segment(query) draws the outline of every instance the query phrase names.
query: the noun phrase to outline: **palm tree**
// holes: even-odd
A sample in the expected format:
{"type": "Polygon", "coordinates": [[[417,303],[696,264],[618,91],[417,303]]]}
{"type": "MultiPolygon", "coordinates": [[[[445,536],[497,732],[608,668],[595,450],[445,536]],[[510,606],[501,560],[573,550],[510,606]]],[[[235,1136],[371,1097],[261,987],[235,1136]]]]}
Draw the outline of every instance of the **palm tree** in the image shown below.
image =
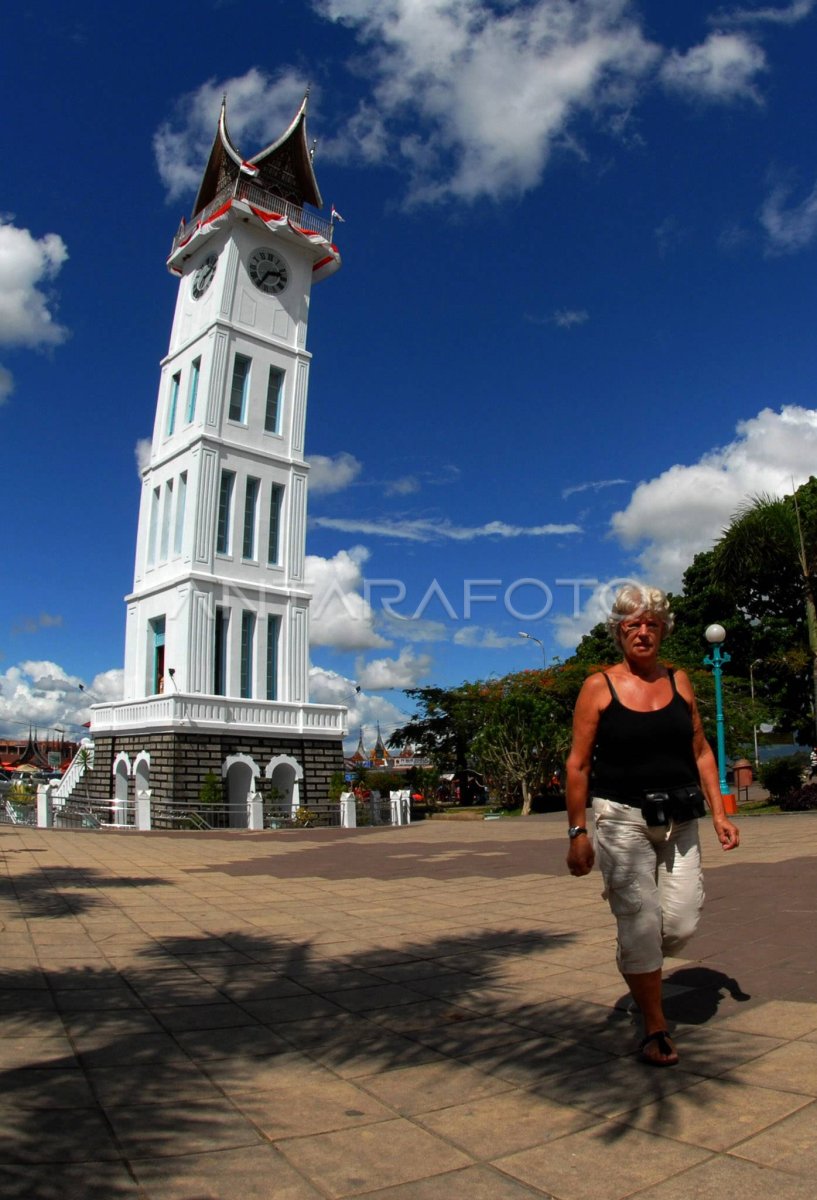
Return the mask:
{"type": "Polygon", "coordinates": [[[736,513],[714,549],[714,573],[720,584],[734,588],[738,581],[748,581],[750,588],[763,594],[763,580],[787,584],[799,596],[804,608],[811,665],[811,686],[816,746],[817,742],[817,478],[813,477],[791,496],[777,497],[766,494],[755,496],[736,513]]]}

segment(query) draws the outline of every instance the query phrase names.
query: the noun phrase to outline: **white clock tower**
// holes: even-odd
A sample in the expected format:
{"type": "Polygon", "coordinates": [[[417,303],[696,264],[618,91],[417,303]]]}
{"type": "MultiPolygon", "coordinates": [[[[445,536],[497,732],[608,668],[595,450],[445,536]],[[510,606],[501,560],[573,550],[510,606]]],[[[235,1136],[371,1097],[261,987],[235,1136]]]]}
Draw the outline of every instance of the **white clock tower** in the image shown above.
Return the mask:
{"type": "Polygon", "coordinates": [[[224,107],[191,218],[176,233],[167,266],[180,280],[168,352],[163,360],[150,456],[143,470],[133,592],[127,597],[124,702],[93,707],[94,785],[107,770],[113,796],[149,788],[154,799],[194,801],[209,770],[226,778],[231,806],[268,785],[298,804],[326,797],[330,775],[341,768],[345,709],[308,703],[309,596],[304,578],[308,464],[304,460],[306,406],[310,360],[306,340],[312,285],[340,267],[331,223],[317,214],[322,205],[306,137],[306,99],[283,137],[247,161],[229,138],[224,107]]]}

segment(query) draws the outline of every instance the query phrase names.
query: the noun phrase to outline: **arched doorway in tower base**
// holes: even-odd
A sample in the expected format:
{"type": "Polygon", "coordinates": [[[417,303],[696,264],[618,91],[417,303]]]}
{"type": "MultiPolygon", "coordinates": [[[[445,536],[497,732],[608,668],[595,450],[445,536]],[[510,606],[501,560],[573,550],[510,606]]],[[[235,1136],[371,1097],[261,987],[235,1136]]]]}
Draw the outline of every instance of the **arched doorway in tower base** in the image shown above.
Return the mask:
{"type": "Polygon", "coordinates": [[[223,762],[222,775],[226,782],[226,786],[229,828],[247,829],[249,825],[249,797],[256,792],[259,769],[253,758],[247,755],[237,754],[229,757],[223,762]]]}
{"type": "Polygon", "coordinates": [[[265,769],[265,775],[270,783],[274,805],[294,817],[301,804],[301,785],[303,778],[303,769],[297,760],[287,755],[278,755],[270,760],[265,769]]]}

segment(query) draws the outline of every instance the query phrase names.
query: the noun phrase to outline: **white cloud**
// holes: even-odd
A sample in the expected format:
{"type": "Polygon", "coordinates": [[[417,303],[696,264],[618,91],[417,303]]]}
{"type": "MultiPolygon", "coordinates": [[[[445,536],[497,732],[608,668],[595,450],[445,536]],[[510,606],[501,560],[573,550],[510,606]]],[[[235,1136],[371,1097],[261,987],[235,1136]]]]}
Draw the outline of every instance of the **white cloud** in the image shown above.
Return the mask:
{"type": "MultiPolygon", "coordinates": [[[[396,613],[389,613],[384,610],[377,613],[376,619],[377,629],[391,639],[412,642],[440,642],[448,639],[451,631],[443,622],[419,617],[415,618],[409,616],[403,617],[396,613]]],[[[389,601],[386,593],[380,594],[375,588],[375,598],[389,601]]],[[[397,581],[387,581],[391,584],[397,581]]]]}
{"type": "Polygon", "coordinates": [[[357,154],[368,160],[401,161],[410,171],[412,198],[417,201],[517,194],[536,186],[555,146],[570,144],[572,123],[581,113],[602,114],[626,112],[661,51],[645,38],[627,0],[538,0],[522,5],[494,5],[481,0],[318,0],[315,6],[329,18],[353,27],[371,50],[366,64],[374,81],[373,97],[362,104],[353,129],[325,150],[344,158],[357,154]]]}
{"type": "Polygon", "coordinates": [[[14,382],[12,374],[0,364],[0,405],[4,404],[14,391],[14,382]]]}
{"type": "Polygon", "coordinates": [[[416,686],[422,678],[428,675],[432,664],[432,657],[427,654],[416,654],[410,646],[405,646],[400,652],[398,658],[384,658],[372,660],[366,663],[359,659],[357,666],[358,679],[361,687],[375,690],[406,689],[416,686]]]}
{"type": "Polygon", "coordinates": [[[574,524],[549,524],[537,526],[517,526],[498,521],[489,522],[484,525],[472,527],[454,525],[446,519],[434,519],[424,518],[412,519],[386,518],[378,520],[318,517],[312,521],[317,526],[349,533],[389,537],[400,540],[424,543],[449,540],[454,541],[470,541],[484,537],[511,538],[526,536],[543,536],[580,533],[582,528],[574,524]]]}
{"type": "MultiPolygon", "coordinates": [[[[52,311],[54,300],[46,287],[57,275],[68,256],[65,244],[57,234],[50,232],[37,240],[28,229],[17,228],[8,217],[0,216],[0,345],[35,349],[58,345],[67,338],[68,330],[56,321],[52,311]]],[[[14,390],[13,375],[0,365],[0,406],[7,400],[14,390]]]]}
{"type": "Polygon", "coordinates": [[[701,44],[692,48],[684,54],[673,51],[662,65],[659,76],[666,87],[687,97],[709,102],[730,102],[741,99],[761,100],[755,85],[756,77],[767,68],[764,51],[745,34],[714,32],[701,44]]]}
{"type": "Polygon", "coordinates": [[[358,650],[388,646],[390,643],[374,630],[374,611],[361,592],[363,583],[362,566],[369,558],[369,551],[360,545],[349,550],[340,550],[331,560],[308,554],[305,567],[307,585],[313,593],[310,615],[310,641],[312,645],[328,645],[340,650],[358,650]]]}
{"type": "Polygon", "coordinates": [[[766,408],[756,416],[737,424],[735,439],[726,446],[710,451],[693,465],[674,465],[655,479],[638,484],[626,508],[612,516],[612,531],[624,546],[638,550],[639,574],[660,587],[678,589],[683,572],[697,552],[711,548],[737,510],[751,497],[762,493],[784,495],[809,478],[817,462],[817,411],[788,405],[777,412],[766,408]]]}
{"type": "Polygon", "coordinates": [[[817,235],[817,183],[810,192],[799,204],[786,207],[790,193],[787,187],[779,185],[774,188],[763,204],[760,216],[761,223],[767,235],[769,250],[782,253],[798,251],[809,245],[817,235]]]}
{"type": "Polygon", "coordinates": [[[632,576],[615,578],[598,583],[580,608],[569,614],[555,613],[549,618],[554,643],[561,648],[572,651],[584,635],[609,615],[614,597],[618,589],[626,583],[641,582],[632,576]]]}
{"type": "Polygon", "coordinates": [[[151,438],[143,438],[138,440],[134,448],[137,470],[140,476],[149,465],[152,446],[151,438]]]}
{"type": "Polygon", "coordinates": [[[474,625],[468,625],[457,630],[453,638],[455,644],[471,648],[488,649],[506,649],[512,646],[519,646],[519,637],[501,635],[491,628],[474,625]]]}
{"type": "Polygon", "coordinates": [[[589,318],[589,314],[586,310],[580,309],[559,309],[554,312],[551,319],[553,324],[560,328],[568,329],[578,325],[584,324],[589,318]]]}
{"type": "Polygon", "coordinates": [[[309,460],[311,469],[309,479],[309,489],[312,494],[329,494],[343,490],[356,480],[362,469],[362,463],[348,452],[341,452],[334,456],[310,455],[309,460]]]}
{"type": "Polygon", "coordinates": [[[313,666],[310,670],[310,700],[315,703],[339,704],[347,708],[347,725],[349,732],[344,744],[350,753],[357,745],[362,729],[366,748],[371,749],[375,741],[378,724],[385,740],[392,730],[407,723],[410,714],[400,709],[385,697],[377,695],[369,695],[354,682],[336,672],[313,666]]]}
{"type": "Polygon", "coordinates": [[[786,8],[768,7],[719,12],[711,17],[711,21],[721,26],[732,25],[765,23],[785,25],[793,25],[809,16],[815,7],[816,0],[793,0],[786,8]]]}
{"type": "MultiPolygon", "coordinates": [[[[227,96],[227,122],[230,136],[239,151],[249,158],[279,137],[289,125],[304,97],[308,81],[301,73],[289,67],[272,76],[252,67],[244,75],[222,80],[211,79],[177,101],[172,118],[164,122],[156,132],[153,141],[156,163],[170,201],[194,193],[198,188],[216,130],[222,97],[227,96]]],[[[314,89],[311,97],[314,105],[314,89]]]]}
{"type": "Polygon", "coordinates": [[[570,496],[588,491],[593,491],[597,492],[609,487],[627,484],[629,481],[625,479],[618,478],[609,480],[590,481],[570,486],[562,490],[562,499],[566,499],[570,496]]]}
{"type": "Polygon", "coordinates": [[[420,481],[414,476],[404,476],[399,478],[386,481],[384,485],[385,495],[407,495],[415,493],[420,490],[420,481]]]}
{"type": "Polygon", "coordinates": [[[0,677],[0,729],[6,736],[17,738],[24,736],[29,726],[40,731],[63,727],[70,739],[77,740],[87,732],[81,727],[89,720],[91,702],[121,699],[123,692],[123,672],[119,669],[107,671],[96,676],[84,692],[80,689],[83,679],[65,671],[61,666],[49,660],[27,660],[9,668],[0,677]]]}

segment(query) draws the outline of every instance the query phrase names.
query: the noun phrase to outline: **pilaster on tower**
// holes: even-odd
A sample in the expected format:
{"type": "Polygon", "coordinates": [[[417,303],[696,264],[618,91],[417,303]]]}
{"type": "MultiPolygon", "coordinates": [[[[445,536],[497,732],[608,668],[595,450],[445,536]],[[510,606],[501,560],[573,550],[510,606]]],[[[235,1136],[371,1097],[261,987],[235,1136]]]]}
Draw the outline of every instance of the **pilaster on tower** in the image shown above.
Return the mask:
{"type": "MultiPolygon", "coordinates": [[[[227,777],[237,762],[243,763],[240,786],[229,776],[230,792],[258,791],[265,779],[292,796],[329,784],[325,769],[310,779],[309,746],[320,745],[333,770],[341,768],[345,709],[308,703],[309,594],[304,575],[308,463],[304,459],[307,396],[311,356],[306,347],[312,285],[340,268],[331,221],[318,212],[322,202],[306,137],[306,97],[283,136],[247,160],[229,138],[225,101],[190,219],[179,226],[167,262],[179,285],[168,351],[162,362],[150,457],[143,471],[133,590],[127,602],[124,702],[93,708],[93,738],[109,737],[129,757],[150,755],[156,737],[170,738],[177,751],[217,734],[221,757],[217,768],[227,777]]],[[[178,792],[179,781],[167,779],[159,790],[178,792]]]]}

